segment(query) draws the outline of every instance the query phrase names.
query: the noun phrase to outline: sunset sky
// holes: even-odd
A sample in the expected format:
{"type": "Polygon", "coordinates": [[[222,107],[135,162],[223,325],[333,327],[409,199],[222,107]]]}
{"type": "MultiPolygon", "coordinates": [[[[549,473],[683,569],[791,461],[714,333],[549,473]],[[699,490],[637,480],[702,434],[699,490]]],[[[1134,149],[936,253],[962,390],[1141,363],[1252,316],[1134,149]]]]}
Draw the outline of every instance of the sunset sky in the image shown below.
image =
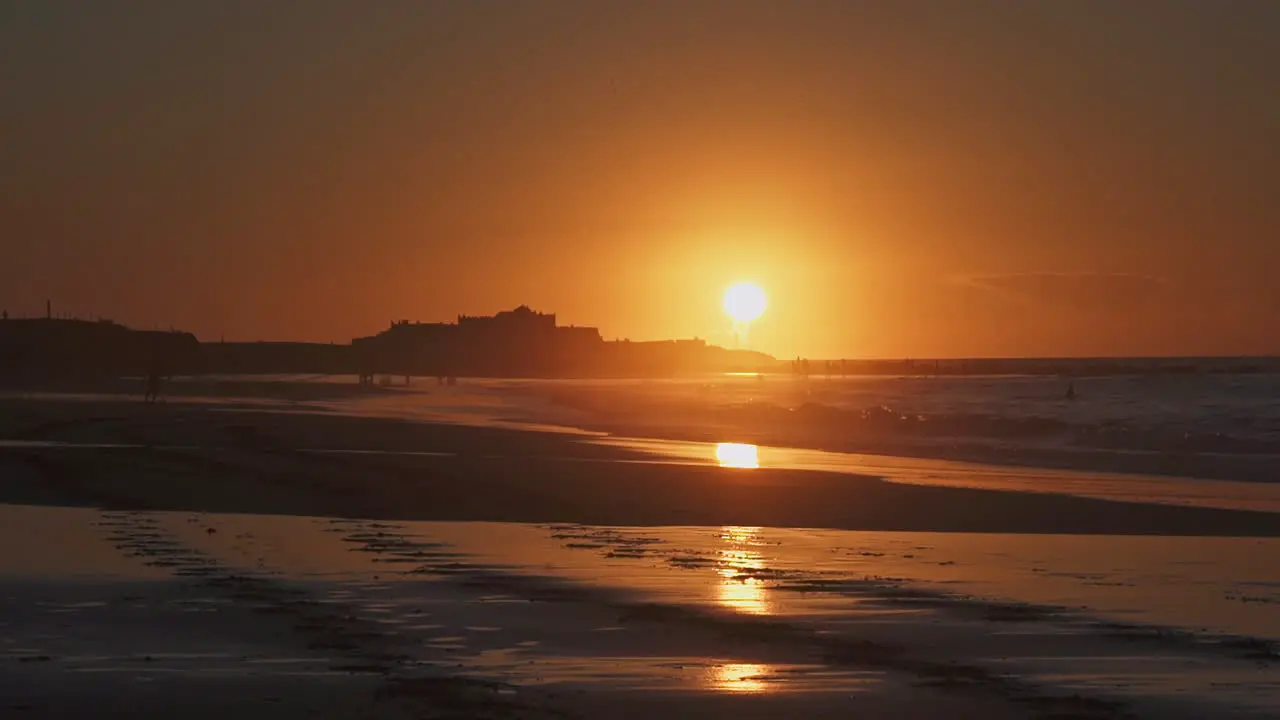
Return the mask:
{"type": "Polygon", "coordinates": [[[753,0],[344,1],[0,0],[0,305],[12,314],[43,312],[46,297],[67,313],[107,316],[140,327],[175,325],[209,339],[345,340],[381,330],[392,318],[441,320],[528,304],[570,323],[599,326],[607,338],[730,337],[719,296],[734,281],[755,281],[769,294],[770,308],[749,335],[752,346],[783,357],[1280,353],[1280,1],[761,2],[753,0]]]}

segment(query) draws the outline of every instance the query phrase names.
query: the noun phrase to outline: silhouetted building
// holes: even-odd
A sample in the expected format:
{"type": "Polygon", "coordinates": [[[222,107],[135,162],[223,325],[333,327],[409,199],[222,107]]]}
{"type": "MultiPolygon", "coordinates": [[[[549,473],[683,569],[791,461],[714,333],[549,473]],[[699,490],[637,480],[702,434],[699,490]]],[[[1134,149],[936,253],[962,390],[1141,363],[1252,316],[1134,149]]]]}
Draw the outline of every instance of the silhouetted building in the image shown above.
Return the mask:
{"type": "Polygon", "coordinates": [[[764,354],[714,347],[699,339],[646,342],[605,341],[596,327],[558,326],[555,316],[522,306],[487,317],[460,315],[455,323],[424,323],[396,321],[381,333],[344,344],[280,342],[200,342],[190,333],[133,330],[109,321],[66,320],[48,317],[29,319],[0,320],[0,380],[22,384],[30,380],[88,379],[127,376],[141,377],[198,374],[282,374],[309,373],[358,375],[372,385],[375,376],[498,377],[648,377],[690,373],[764,369],[774,361],[764,354]]]}
{"type": "Polygon", "coordinates": [[[359,362],[370,371],[397,375],[472,376],[556,376],[590,365],[603,342],[596,328],[556,325],[556,315],[536,312],[524,305],[492,316],[459,315],[456,323],[411,323],[402,319],[378,335],[353,340],[359,362]]]}
{"type": "Polygon", "coordinates": [[[595,327],[557,326],[555,314],[540,313],[523,306],[491,316],[459,315],[456,323],[412,323],[401,319],[380,334],[352,341],[361,365],[369,372],[402,375],[517,377],[568,377],[647,376],[736,368],[735,361],[745,369],[756,369],[773,359],[761,354],[711,347],[701,339],[635,343],[627,341],[605,342],[595,327]]]}
{"type": "Polygon", "coordinates": [[[494,333],[507,335],[549,333],[557,330],[556,315],[533,311],[528,306],[522,305],[512,310],[499,312],[493,316],[476,316],[458,315],[457,326],[462,332],[494,333]]]}

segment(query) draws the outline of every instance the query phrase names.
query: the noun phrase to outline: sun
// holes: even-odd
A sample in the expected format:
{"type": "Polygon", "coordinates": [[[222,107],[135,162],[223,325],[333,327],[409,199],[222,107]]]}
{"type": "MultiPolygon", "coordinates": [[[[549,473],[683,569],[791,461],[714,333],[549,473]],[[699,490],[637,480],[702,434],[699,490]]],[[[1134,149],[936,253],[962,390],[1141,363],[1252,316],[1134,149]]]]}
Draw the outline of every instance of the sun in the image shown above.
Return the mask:
{"type": "Polygon", "coordinates": [[[743,282],[729,287],[724,294],[723,305],[726,312],[736,323],[751,323],[760,317],[764,312],[767,306],[767,300],[764,291],[755,284],[743,282]]]}

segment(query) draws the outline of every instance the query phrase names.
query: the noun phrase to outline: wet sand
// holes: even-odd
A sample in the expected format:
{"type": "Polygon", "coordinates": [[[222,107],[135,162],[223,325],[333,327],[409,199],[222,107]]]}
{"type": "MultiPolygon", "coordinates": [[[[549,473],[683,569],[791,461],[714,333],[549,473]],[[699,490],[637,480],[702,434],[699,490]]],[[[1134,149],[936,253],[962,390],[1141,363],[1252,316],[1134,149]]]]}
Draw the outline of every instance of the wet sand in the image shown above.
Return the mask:
{"type": "Polygon", "coordinates": [[[1280,707],[1274,562],[1280,517],[1272,512],[1177,506],[1002,489],[919,485],[817,470],[745,470],[659,460],[650,452],[584,441],[583,436],[362,416],[315,404],[228,398],[147,405],[116,396],[0,398],[0,577],[3,704],[30,717],[127,714],[124,701],[141,703],[139,713],[292,717],[802,717],[986,718],[1273,717],[1280,707]]]}
{"type": "MultiPolygon", "coordinates": [[[[1257,635],[1189,631],[1155,623],[1183,611],[1213,617],[1218,607],[1184,607],[1172,598],[1199,583],[1183,547],[1163,548],[1142,538],[1117,538],[1118,555],[1105,574],[1078,567],[1090,549],[1089,538],[1010,537],[1019,549],[994,545],[990,536],[779,530],[740,527],[627,529],[564,525],[368,521],[332,518],[1,506],[0,663],[7,664],[0,692],[19,717],[181,712],[211,718],[230,712],[277,717],[687,717],[1124,718],[1272,717],[1280,707],[1280,660],[1269,640],[1280,635],[1274,616],[1261,612],[1238,628],[1257,635]],[[1054,552],[1067,554],[1078,572],[1054,586],[1030,580],[1054,552]],[[30,544],[33,529],[78,528],[57,545],[30,544]],[[1123,607],[1145,595],[1146,616],[1123,607]]],[[[1253,571],[1267,573],[1257,559],[1276,547],[1241,547],[1255,540],[1222,540],[1191,561],[1225,551],[1253,559],[1253,571]]]]}
{"type": "Polygon", "coordinates": [[[1114,501],[1052,493],[888,482],[876,477],[818,471],[761,469],[741,472],[708,464],[662,464],[647,452],[583,441],[580,436],[358,416],[340,412],[299,412],[280,406],[255,410],[228,404],[180,403],[150,406],[127,400],[2,400],[0,466],[26,478],[0,489],[1,501],[77,504],[125,509],[162,509],[348,516],[410,520],[472,520],[630,525],[741,525],[919,531],[1256,536],[1280,536],[1280,513],[1114,501]]]}

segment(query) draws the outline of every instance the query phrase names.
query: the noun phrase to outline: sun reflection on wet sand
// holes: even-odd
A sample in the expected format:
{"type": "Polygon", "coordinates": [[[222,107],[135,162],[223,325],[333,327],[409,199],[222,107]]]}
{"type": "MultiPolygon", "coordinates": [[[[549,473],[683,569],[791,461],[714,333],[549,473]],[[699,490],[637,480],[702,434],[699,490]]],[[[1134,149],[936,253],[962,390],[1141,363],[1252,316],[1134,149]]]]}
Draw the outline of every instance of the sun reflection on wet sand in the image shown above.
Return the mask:
{"type": "Polygon", "coordinates": [[[759,578],[755,577],[753,571],[763,570],[765,566],[759,552],[750,548],[758,542],[759,527],[726,526],[722,531],[721,538],[726,545],[719,553],[717,573],[719,577],[717,600],[722,606],[735,611],[761,615],[771,613],[771,606],[767,595],[768,589],[759,578]]]}
{"type": "Polygon", "coordinates": [[[721,467],[751,469],[759,468],[758,447],[752,444],[736,443],[718,443],[715,448],[716,461],[721,467]]]}
{"type": "Polygon", "coordinates": [[[771,671],[771,666],[751,663],[728,663],[711,667],[709,674],[709,685],[715,689],[728,692],[741,693],[761,693],[767,691],[767,684],[762,678],[771,671]]]}

